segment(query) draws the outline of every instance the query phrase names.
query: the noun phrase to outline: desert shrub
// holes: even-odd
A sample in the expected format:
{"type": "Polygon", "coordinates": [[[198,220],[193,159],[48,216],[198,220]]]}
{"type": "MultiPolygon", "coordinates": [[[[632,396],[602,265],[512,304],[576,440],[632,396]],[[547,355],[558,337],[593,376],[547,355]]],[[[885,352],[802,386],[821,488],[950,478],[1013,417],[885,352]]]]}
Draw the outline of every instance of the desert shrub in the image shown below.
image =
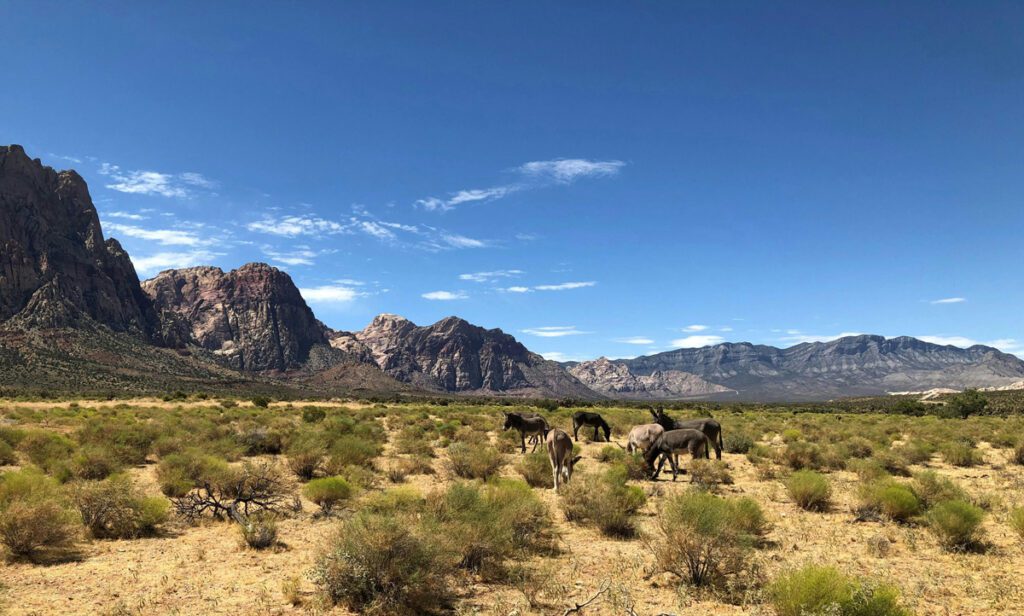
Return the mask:
{"type": "Polygon", "coordinates": [[[872,458],[885,469],[885,471],[891,474],[901,476],[910,476],[909,463],[902,451],[895,450],[890,448],[880,451],[876,451],[872,458]]]}
{"type": "Polygon", "coordinates": [[[355,466],[351,465],[339,468],[336,476],[340,476],[344,478],[355,487],[362,489],[372,489],[379,483],[379,476],[373,470],[363,466],[355,466]]]}
{"type": "Polygon", "coordinates": [[[267,408],[271,401],[268,397],[262,396],[256,396],[250,399],[254,407],[261,408],[267,408]]]}
{"type": "Polygon", "coordinates": [[[1024,508],[1015,508],[1010,513],[1008,519],[1008,523],[1010,527],[1018,536],[1022,540],[1024,540],[1024,508]]]}
{"type": "Polygon", "coordinates": [[[560,502],[567,521],[593,523],[604,535],[616,537],[630,537],[636,534],[636,527],[633,518],[647,500],[641,488],[626,485],[627,478],[624,467],[614,467],[604,473],[588,475],[579,480],[575,478],[566,485],[560,502]]]}
{"type": "Polygon", "coordinates": [[[919,439],[913,439],[898,448],[899,452],[909,464],[923,464],[929,461],[936,451],[935,445],[930,442],[919,439]]]}
{"type": "Polygon", "coordinates": [[[90,481],[78,482],[71,488],[72,500],[79,511],[83,522],[92,537],[99,539],[127,539],[154,534],[168,518],[168,501],[159,497],[146,497],[134,485],[127,475],[115,475],[102,481],[90,481]]]}
{"type": "Polygon", "coordinates": [[[734,482],[723,461],[698,458],[690,461],[689,466],[689,471],[691,482],[701,489],[710,490],[714,490],[720,485],[728,485],[734,482]]]}
{"type": "Polygon", "coordinates": [[[803,470],[792,473],[785,483],[788,493],[801,508],[812,511],[824,511],[829,507],[831,498],[831,485],[827,478],[819,473],[812,471],[803,470]]]}
{"type": "Polygon", "coordinates": [[[961,442],[946,443],[940,450],[943,459],[949,464],[960,467],[970,467],[983,463],[983,458],[979,452],[967,443],[961,442]]]}
{"type": "Polygon", "coordinates": [[[182,451],[186,448],[185,439],[175,434],[164,434],[156,438],[151,445],[150,451],[157,456],[162,458],[174,453],[182,451]]]}
{"type": "Polygon", "coordinates": [[[751,436],[745,433],[737,431],[733,431],[726,434],[723,438],[724,450],[728,453],[741,454],[745,454],[754,446],[755,442],[751,436]]]}
{"type": "Polygon", "coordinates": [[[481,479],[486,480],[497,474],[506,463],[505,456],[492,446],[486,445],[472,445],[458,441],[448,447],[448,467],[456,476],[469,479],[481,479]]]}
{"type": "Polygon", "coordinates": [[[80,479],[91,480],[101,480],[121,470],[121,463],[110,452],[95,446],[86,446],[75,453],[70,462],[70,470],[72,475],[80,479]]]}
{"type": "Polygon", "coordinates": [[[775,457],[773,449],[767,446],[755,443],[754,445],[750,447],[746,453],[747,460],[753,464],[757,464],[769,459],[774,459],[775,457]]]}
{"type": "Polygon", "coordinates": [[[82,444],[107,451],[121,463],[131,465],[144,464],[153,443],[156,438],[156,433],[153,428],[142,424],[98,419],[93,419],[86,422],[78,432],[78,439],[82,444]]]}
{"type": "Polygon", "coordinates": [[[219,405],[224,409],[232,409],[238,407],[238,402],[233,399],[224,399],[219,401],[219,405]]]}
{"type": "Polygon", "coordinates": [[[803,440],[803,433],[798,429],[794,428],[784,429],[781,435],[782,438],[785,443],[792,443],[797,442],[803,440]]]}
{"type": "Polygon", "coordinates": [[[75,449],[75,444],[65,436],[52,432],[40,430],[28,432],[18,445],[19,450],[26,455],[31,462],[49,473],[53,473],[65,466],[75,449]]]}
{"type": "Polygon", "coordinates": [[[301,418],[306,423],[318,423],[324,420],[326,416],[326,411],[319,407],[313,406],[307,406],[303,408],[301,418]]]}
{"type": "Polygon", "coordinates": [[[320,440],[312,436],[301,438],[293,439],[287,450],[287,463],[290,469],[300,480],[309,481],[315,474],[325,459],[325,449],[320,440]]]}
{"type": "Polygon", "coordinates": [[[840,445],[840,449],[843,454],[851,458],[855,458],[859,459],[868,458],[873,454],[874,446],[872,442],[867,438],[854,436],[848,439],[840,445]]]}
{"type": "Polygon", "coordinates": [[[276,513],[284,512],[290,503],[294,505],[294,498],[279,469],[273,462],[261,462],[255,463],[246,461],[240,468],[230,468],[225,472],[218,469],[210,476],[202,476],[197,482],[197,489],[179,497],[173,497],[172,502],[177,513],[191,523],[203,515],[211,515],[215,518],[232,518],[244,525],[244,518],[261,511],[276,513]]]}
{"type": "Polygon", "coordinates": [[[17,448],[26,435],[25,431],[19,428],[8,426],[0,426],[0,441],[4,442],[13,448],[17,448]]]}
{"type": "Polygon", "coordinates": [[[967,389],[949,399],[944,407],[941,407],[941,415],[949,417],[957,417],[965,419],[972,414],[978,414],[984,411],[988,404],[988,400],[976,389],[967,389]]]}
{"type": "Polygon", "coordinates": [[[539,451],[534,453],[529,453],[523,456],[516,465],[516,470],[525,480],[531,487],[550,488],[554,487],[551,465],[546,452],[539,451]]]}
{"type": "Polygon", "coordinates": [[[658,517],[662,539],[652,544],[658,568],[694,585],[707,585],[739,572],[745,568],[749,551],[767,530],[764,516],[756,502],[751,499],[730,500],[700,491],[692,491],[667,499],[658,517]]]}
{"type": "Polygon", "coordinates": [[[343,605],[354,612],[377,615],[396,615],[433,613],[448,605],[451,598],[451,579],[455,572],[455,562],[429,533],[407,519],[386,515],[370,515],[360,514],[345,522],[338,533],[318,556],[311,574],[312,581],[331,603],[343,605]]]}
{"type": "Polygon", "coordinates": [[[14,465],[17,464],[17,456],[13,447],[7,442],[3,440],[0,440],[0,466],[14,465]]]}
{"type": "Polygon", "coordinates": [[[599,462],[607,463],[618,462],[624,459],[627,454],[624,449],[614,445],[605,445],[599,452],[597,458],[599,462]]]}
{"type": "Polygon", "coordinates": [[[628,480],[645,480],[649,478],[648,469],[644,460],[643,456],[639,451],[631,455],[626,455],[620,462],[613,465],[618,468],[617,472],[623,473],[628,480]]]}
{"type": "Polygon", "coordinates": [[[882,479],[862,486],[860,493],[860,511],[862,516],[868,513],[880,515],[897,522],[907,522],[921,513],[922,507],[918,498],[910,487],[891,480],[882,479]]]}
{"type": "Polygon", "coordinates": [[[930,509],[926,517],[930,529],[944,548],[948,550],[967,550],[979,547],[982,533],[981,524],[984,514],[983,510],[965,501],[955,500],[940,502],[930,509]]]}
{"type": "Polygon", "coordinates": [[[822,467],[822,461],[821,450],[817,445],[803,441],[795,441],[787,444],[786,447],[779,452],[780,461],[794,470],[811,469],[818,469],[822,467]]]}
{"type": "Polygon", "coordinates": [[[239,530],[243,543],[250,548],[258,550],[266,549],[276,545],[278,534],[276,514],[262,509],[248,516],[240,516],[239,525],[239,530]]]}
{"type": "Polygon", "coordinates": [[[226,461],[215,457],[203,454],[195,450],[187,450],[180,453],[170,455],[163,459],[157,467],[157,480],[164,495],[170,497],[182,497],[198,485],[200,480],[204,478],[212,478],[219,474],[227,474],[230,469],[226,461]]]}
{"type": "Polygon", "coordinates": [[[418,490],[410,487],[397,487],[381,492],[374,493],[364,500],[360,513],[379,515],[389,515],[415,513],[421,512],[425,508],[426,500],[418,490]]]}
{"type": "Polygon", "coordinates": [[[77,540],[80,528],[80,520],[58,483],[33,468],[11,472],[0,476],[0,540],[11,554],[17,556],[31,557],[43,550],[58,550],[72,547],[77,540]]]}
{"type": "Polygon", "coordinates": [[[1020,465],[1024,465],[1024,441],[1015,448],[1013,453],[1011,457],[1011,461],[1015,463],[1020,465]]]}
{"type": "Polygon", "coordinates": [[[268,455],[276,455],[281,453],[284,447],[284,436],[279,432],[265,426],[256,425],[243,429],[236,435],[236,440],[243,449],[245,455],[249,456],[268,455]]]}
{"type": "Polygon", "coordinates": [[[526,551],[535,551],[550,544],[552,522],[547,507],[525,483],[512,480],[500,480],[489,484],[455,483],[442,492],[435,493],[428,500],[428,510],[431,514],[431,521],[437,528],[437,535],[445,537],[446,547],[456,555],[459,567],[475,571],[493,572],[498,570],[508,558],[526,551]]]}
{"type": "Polygon", "coordinates": [[[320,507],[324,514],[329,514],[338,504],[347,500],[352,496],[353,490],[351,484],[342,477],[335,476],[311,480],[303,489],[303,494],[311,501],[320,507]]]}
{"type": "Polygon", "coordinates": [[[432,444],[432,436],[427,433],[425,429],[419,426],[413,425],[402,429],[395,438],[395,448],[398,453],[433,457],[434,451],[432,444]]]}
{"type": "Polygon", "coordinates": [[[336,438],[329,448],[327,458],[324,464],[324,471],[332,475],[342,475],[341,469],[348,466],[360,466],[371,468],[375,459],[380,455],[381,447],[377,442],[353,435],[346,435],[336,438]]]}
{"type": "Polygon", "coordinates": [[[870,458],[866,459],[855,459],[848,462],[846,469],[857,474],[858,478],[862,481],[868,482],[890,476],[888,472],[878,460],[870,458]]]}
{"type": "Polygon", "coordinates": [[[779,577],[768,586],[767,595],[778,616],[806,616],[812,614],[827,614],[841,616],[909,616],[910,612],[900,605],[899,592],[895,587],[882,584],[866,583],[843,574],[831,567],[809,565],[779,577]]]}

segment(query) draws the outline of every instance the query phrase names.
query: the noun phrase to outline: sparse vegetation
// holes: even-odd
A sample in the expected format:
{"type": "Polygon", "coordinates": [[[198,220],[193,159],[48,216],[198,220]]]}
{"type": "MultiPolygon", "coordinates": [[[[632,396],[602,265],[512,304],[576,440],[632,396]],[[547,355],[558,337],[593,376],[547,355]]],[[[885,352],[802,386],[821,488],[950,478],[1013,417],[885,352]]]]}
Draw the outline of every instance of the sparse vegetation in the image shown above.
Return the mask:
{"type": "Polygon", "coordinates": [[[616,537],[633,537],[636,533],[636,526],[633,517],[647,500],[641,488],[627,485],[626,467],[614,467],[602,473],[589,475],[569,482],[561,496],[561,504],[567,521],[593,523],[605,535],[616,537]]]}
{"type": "Polygon", "coordinates": [[[829,480],[823,475],[817,472],[804,470],[795,472],[786,480],[785,485],[790,496],[801,508],[812,511],[824,511],[830,506],[832,489],[829,480]]]}
{"type": "Polygon", "coordinates": [[[809,565],[800,569],[784,574],[770,584],[767,591],[770,601],[778,616],[804,616],[814,614],[835,614],[841,616],[909,616],[910,612],[900,605],[899,592],[895,587],[876,583],[866,583],[843,574],[834,568],[814,565],[809,565]]]}
{"type": "Polygon", "coordinates": [[[80,520],[57,482],[37,471],[29,469],[4,474],[0,479],[0,541],[11,555],[18,557],[33,557],[45,550],[61,550],[73,547],[80,533],[80,520]]]}
{"type": "Polygon", "coordinates": [[[324,514],[330,514],[336,506],[348,500],[353,495],[353,487],[342,477],[337,476],[311,480],[303,489],[303,493],[309,500],[318,505],[324,514]]]}
{"type": "Polygon", "coordinates": [[[457,441],[448,447],[448,462],[450,470],[458,477],[470,479],[481,479],[486,480],[497,474],[500,469],[504,467],[507,462],[504,455],[490,445],[472,445],[457,441]]]}
{"type": "Polygon", "coordinates": [[[949,550],[976,550],[981,548],[981,541],[982,533],[981,524],[984,517],[984,511],[978,507],[967,502],[959,500],[939,502],[928,511],[927,518],[930,529],[943,547],[949,550]]]}

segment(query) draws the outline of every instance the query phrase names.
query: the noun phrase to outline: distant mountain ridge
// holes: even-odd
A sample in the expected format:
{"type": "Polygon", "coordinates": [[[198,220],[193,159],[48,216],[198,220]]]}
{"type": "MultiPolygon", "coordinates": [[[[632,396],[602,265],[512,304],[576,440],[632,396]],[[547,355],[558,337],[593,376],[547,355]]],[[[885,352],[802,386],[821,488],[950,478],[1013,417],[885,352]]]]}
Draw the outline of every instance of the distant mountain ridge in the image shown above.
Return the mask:
{"type": "Polygon", "coordinates": [[[828,342],[803,343],[786,349],[747,343],[726,343],[698,348],[679,349],[631,359],[612,361],[627,368],[630,374],[641,377],[672,370],[693,374],[707,381],[736,391],[734,398],[749,400],[817,400],[834,397],[883,395],[891,391],[924,390],[939,387],[999,387],[1024,378],[1024,360],[990,347],[978,345],[966,349],[934,344],[906,336],[892,338],[870,335],[842,337],[828,342]]]}
{"type": "Polygon", "coordinates": [[[680,349],[628,360],[600,359],[563,365],[543,358],[500,329],[485,329],[453,316],[423,327],[397,315],[381,314],[360,332],[334,331],[318,321],[287,272],[256,262],[227,272],[207,266],[165,271],[141,283],[128,255],[114,238],[105,239],[85,181],[74,171],[56,171],[14,146],[0,146],[0,387],[147,392],[179,387],[331,393],[452,393],[586,399],[614,398],[645,399],[809,400],[949,388],[1006,388],[1024,380],[1024,361],[992,348],[940,346],[909,337],[852,336],[829,342],[800,344],[786,349],[746,343],[727,343],[696,349],[680,349]]]}

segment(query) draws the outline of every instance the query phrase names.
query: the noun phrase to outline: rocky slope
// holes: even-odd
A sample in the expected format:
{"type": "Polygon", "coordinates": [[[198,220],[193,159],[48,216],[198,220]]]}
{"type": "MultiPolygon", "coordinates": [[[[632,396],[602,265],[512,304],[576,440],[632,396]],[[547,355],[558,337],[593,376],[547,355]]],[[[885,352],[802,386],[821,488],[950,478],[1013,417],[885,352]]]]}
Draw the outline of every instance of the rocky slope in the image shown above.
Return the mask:
{"type": "Polygon", "coordinates": [[[621,361],[635,375],[650,375],[658,371],[677,370],[694,374],[710,382],[736,390],[739,398],[751,400],[817,400],[834,397],[883,395],[890,391],[918,391],[941,387],[986,387],[1006,385],[1024,377],[1024,361],[990,347],[978,345],[967,349],[932,344],[910,337],[887,338],[867,335],[846,337],[828,342],[805,343],[785,349],[746,343],[728,343],[693,349],[682,349],[621,361]]]}
{"type": "Polygon", "coordinates": [[[614,398],[641,399],[679,399],[705,397],[721,394],[735,393],[732,389],[709,382],[694,374],[676,370],[656,370],[646,375],[634,375],[625,363],[617,362],[602,357],[595,360],[577,363],[568,368],[569,373],[593,390],[614,398]]]}
{"type": "Polygon", "coordinates": [[[600,397],[565,371],[560,365],[529,351],[511,336],[498,329],[487,330],[456,317],[448,317],[430,326],[418,326],[399,315],[381,314],[363,330],[352,335],[336,336],[333,343],[354,353],[358,343],[367,349],[376,364],[387,374],[399,380],[421,388],[449,392],[508,393],[519,395],[584,398],[600,397]]]}
{"type": "Polygon", "coordinates": [[[158,319],[147,297],[141,293],[138,278],[130,260],[116,240],[104,240],[97,213],[84,180],[74,171],[56,171],[28,157],[19,145],[0,146],[0,322],[27,329],[77,326],[87,320],[104,325],[115,331],[126,332],[160,342],[158,319]]]}
{"type": "Polygon", "coordinates": [[[222,361],[237,370],[256,372],[298,369],[305,364],[314,345],[328,345],[326,329],[315,317],[291,279],[286,273],[263,263],[251,263],[229,272],[207,266],[165,271],[142,283],[142,288],[160,312],[167,329],[191,343],[211,352],[222,361]],[[186,331],[180,331],[183,322],[186,331]]]}

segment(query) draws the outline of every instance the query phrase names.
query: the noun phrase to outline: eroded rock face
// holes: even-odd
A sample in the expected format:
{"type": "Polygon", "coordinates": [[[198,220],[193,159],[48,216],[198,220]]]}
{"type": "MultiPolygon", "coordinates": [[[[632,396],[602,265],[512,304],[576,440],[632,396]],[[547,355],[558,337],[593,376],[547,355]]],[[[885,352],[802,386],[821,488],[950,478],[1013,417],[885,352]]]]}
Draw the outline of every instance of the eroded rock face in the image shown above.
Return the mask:
{"type": "Polygon", "coordinates": [[[625,363],[617,362],[601,357],[596,360],[581,362],[570,367],[567,371],[593,390],[617,398],[658,399],[674,399],[705,396],[734,392],[731,389],[708,381],[696,375],[676,370],[656,370],[647,375],[634,375],[625,363]]]}
{"type": "Polygon", "coordinates": [[[0,321],[27,328],[51,328],[75,326],[86,318],[117,331],[134,333],[158,342],[158,319],[148,299],[141,291],[138,278],[130,259],[115,239],[104,241],[97,213],[84,180],[74,171],[56,171],[28,157],[19,145],[0,146],[0,321]]]}
{"type": "Polygon", "coordinates": [[[179,339],[187,333],[191,342],[211,352],[233,368],[248,371],[283,371],[301,367],[315,344],[328,344],[325,328],[314,316],[287,273],[262,263],[251,263],[226,273],[215,267],[199,267],[165,271],[142,283],[142,288],[162,315],[164,335],[179,339]]]}
{"type": "Polygon", "coordinates": [[[456,317],[448,317],[430,326],[418,326],[399,315],[381,314],[363,330],[354,334],[355,340],[369,349],[375,362],[384,372],[398,380],[421,387],[449,392],[481,391],[486,392],[519,392],[525,395],[539,395],[592,398],[596,395],[557,364],[531,352],[514,338],[498,329],[487,330],[456,317]]]}

